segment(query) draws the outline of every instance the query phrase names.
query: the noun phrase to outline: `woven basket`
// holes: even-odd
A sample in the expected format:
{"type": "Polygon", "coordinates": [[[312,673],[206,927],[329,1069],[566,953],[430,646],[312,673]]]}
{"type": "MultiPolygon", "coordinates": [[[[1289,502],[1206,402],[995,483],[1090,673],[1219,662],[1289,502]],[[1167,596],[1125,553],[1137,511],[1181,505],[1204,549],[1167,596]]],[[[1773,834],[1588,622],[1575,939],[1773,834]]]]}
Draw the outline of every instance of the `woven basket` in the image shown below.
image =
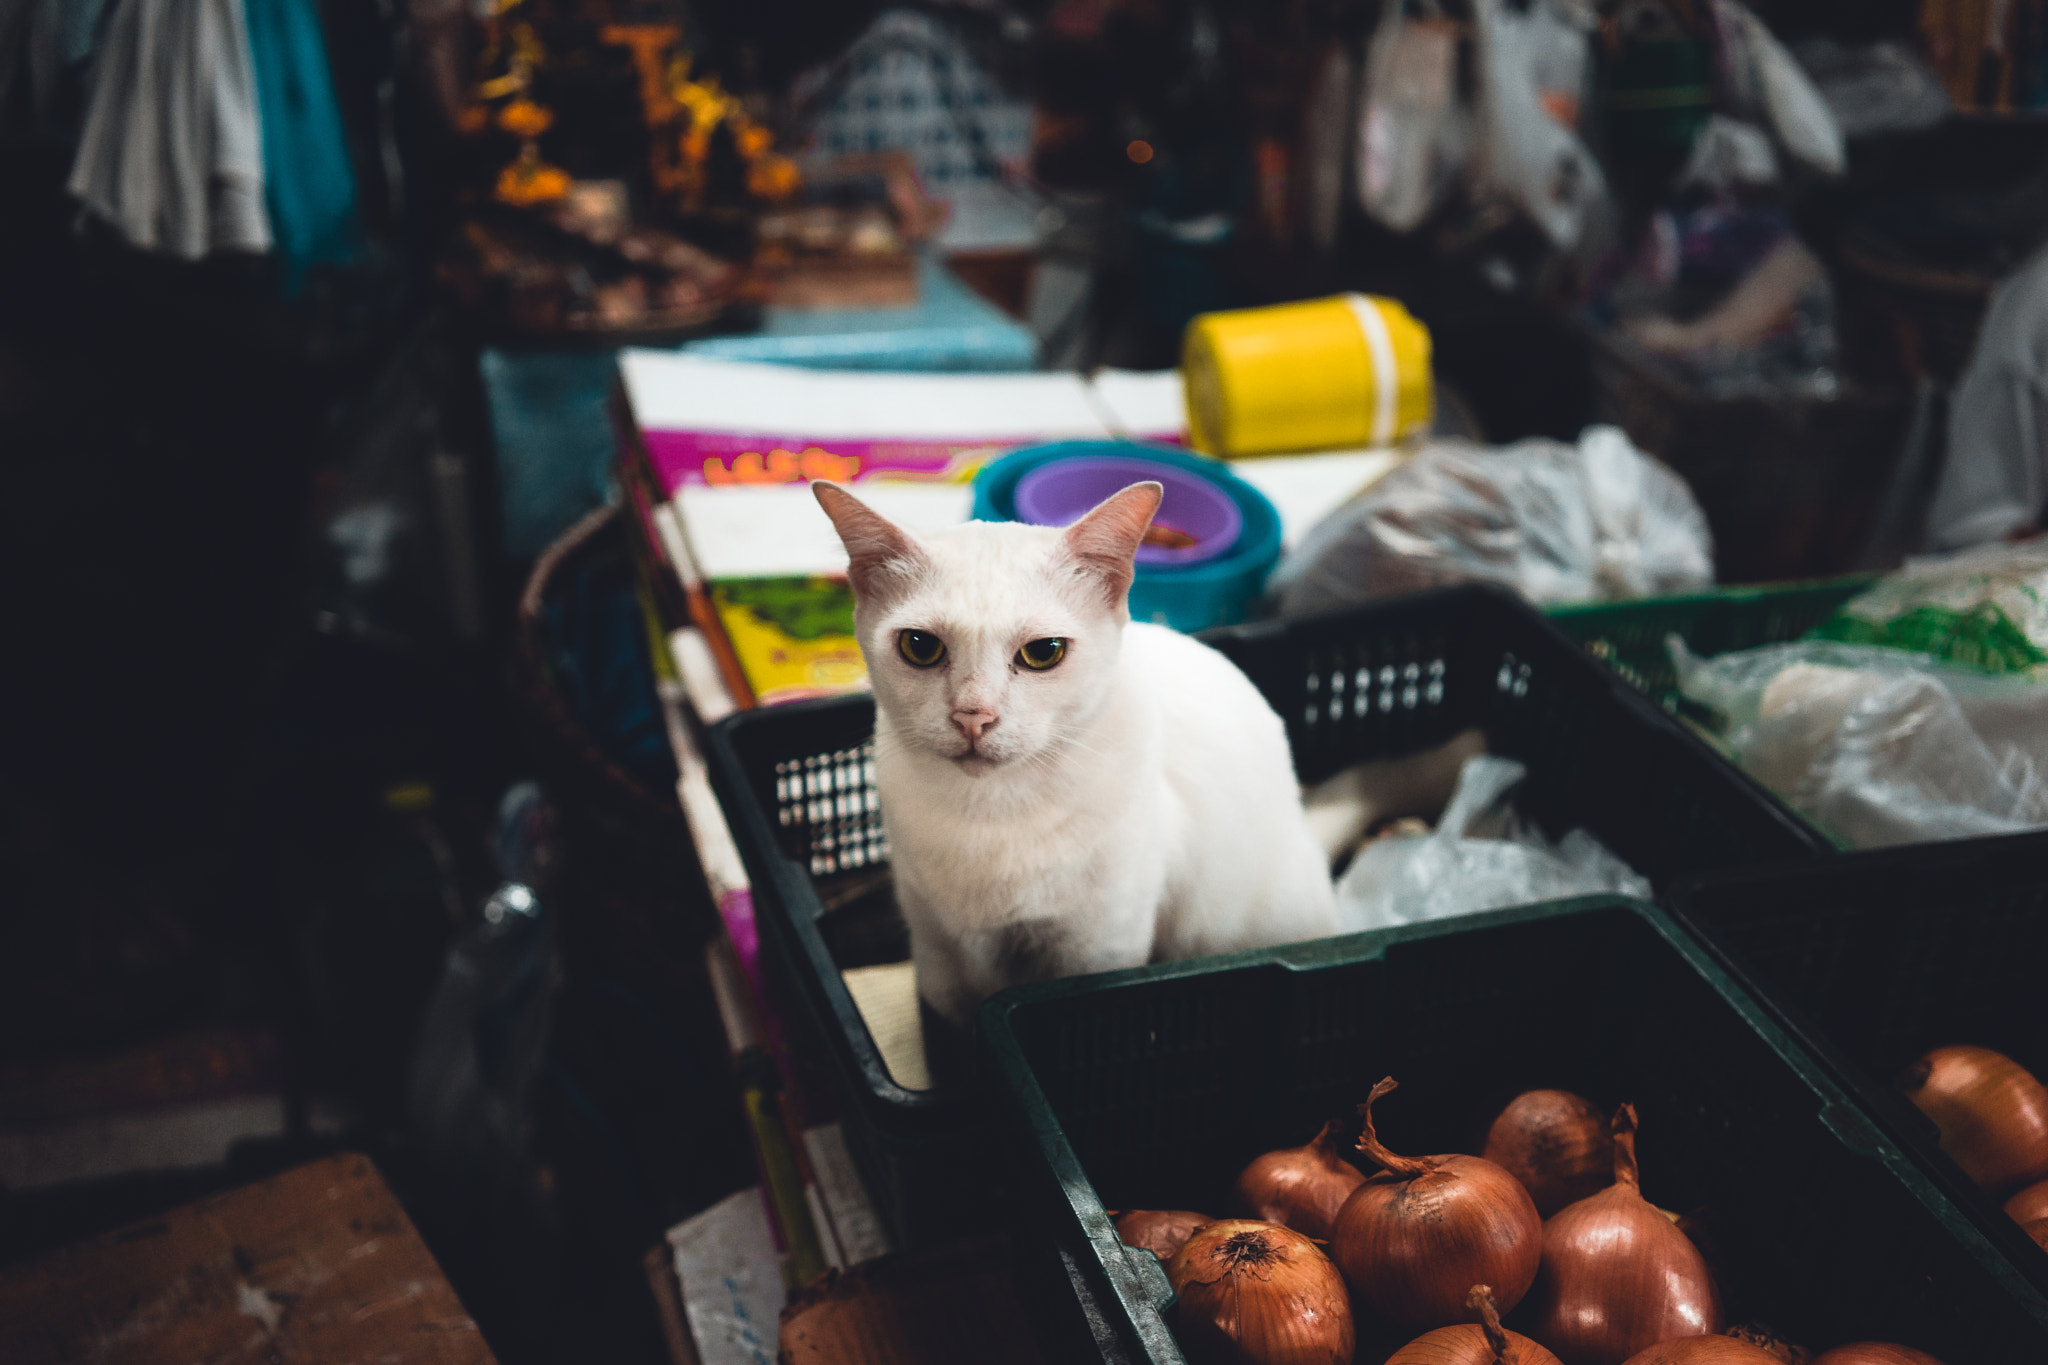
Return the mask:
{"type": "Polygon", "coordinates": [[[608,830],[642,843],[689,848],[689,831],[675,791],[652,789],[605,753],[562,692],[553,662],[556,654],[545,609],[551,596],[575,569],[607,555],[625,556],[629,529],[621,508],[605,507],[586,515],[558,538],[537,559],[520,597],[511,687],[546,785],[608,830]]]}

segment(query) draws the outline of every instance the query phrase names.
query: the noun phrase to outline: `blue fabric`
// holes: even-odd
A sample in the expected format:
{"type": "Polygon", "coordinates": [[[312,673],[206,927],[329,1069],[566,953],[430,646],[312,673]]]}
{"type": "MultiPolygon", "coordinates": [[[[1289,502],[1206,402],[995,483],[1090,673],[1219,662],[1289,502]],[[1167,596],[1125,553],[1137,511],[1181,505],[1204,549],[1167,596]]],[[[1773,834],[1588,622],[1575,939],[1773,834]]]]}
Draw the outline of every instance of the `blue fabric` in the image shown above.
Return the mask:
{"type": "Polygon", "coordinates": [[[547,602],[546,610],[555,646],[556,677],[576,713],[606,755],[656,793],[671,790],[678,774],[654,681],[656,675],[643,612],[629,563],[615,561],[585,567],[547,602]]]}
{"type": "Polygon", "coordinates": [[[608,398],[618,378],[615,357],[611,352],[563,352],[486,349],[480,359],[495,447],[502,506],[504,549],[514,559],[532,559],[569,525],[611,498],[615,445],[608,398]]]}
{"type": "Polygon", "coordinates": [[[285,293],[297,294],[309,265],[349,260],[359,244],[355,182],[314,0],[243,0],[258,93],[267,209],[276,246],[285,264],[285,293]]]}

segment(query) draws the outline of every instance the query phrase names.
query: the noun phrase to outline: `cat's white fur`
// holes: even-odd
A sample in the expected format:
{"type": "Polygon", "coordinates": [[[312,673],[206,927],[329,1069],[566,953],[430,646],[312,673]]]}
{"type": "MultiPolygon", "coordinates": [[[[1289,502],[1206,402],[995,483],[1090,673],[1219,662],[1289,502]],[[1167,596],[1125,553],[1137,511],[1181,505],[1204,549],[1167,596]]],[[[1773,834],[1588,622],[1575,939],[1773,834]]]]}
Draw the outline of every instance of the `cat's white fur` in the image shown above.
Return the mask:
{"type": "Polygon", "coordinates": [[[1328,865],[1306,822],[1282,722],[1243,673],[1216,651],[1162,626],[1129,622],[1126,604],[1134,554],[1161,496],[1157,483],[1124,489],[1067,530],[977,522],[917,540],[832,484],[813,485],[851,553],[857,630],[877,702],[876,777],[899,903],[909,928],[920,993],[940,1013],[964,1025],[986,995],[1016,982],[1323,937],[1339,930],[1328,865]],[[945,642],[943,663],[918,669],[898,651],[901,630],[926,631],[945,642]],[[1043,673],[1024,668],[1016,656],[1028,640],[1066,639],[1062,662],[1043,673]]]}

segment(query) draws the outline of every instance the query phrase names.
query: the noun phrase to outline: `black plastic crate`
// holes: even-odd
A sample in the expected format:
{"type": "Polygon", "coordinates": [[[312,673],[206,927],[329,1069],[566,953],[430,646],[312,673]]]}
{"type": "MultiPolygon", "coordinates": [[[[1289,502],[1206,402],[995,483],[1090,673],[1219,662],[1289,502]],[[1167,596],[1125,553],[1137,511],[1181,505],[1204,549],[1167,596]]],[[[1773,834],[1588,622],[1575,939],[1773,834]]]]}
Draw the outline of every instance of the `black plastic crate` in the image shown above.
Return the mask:
{"type": "Polygon", "coordinates": [[[1917,1344],[1952,1365],[2048,1361],[2048,1296],[2028,1284],[1832,1075],[1714,955],[1656,906],[1602,896],[1239,955],[1016,988],[985,1005],[980,1032],[987,1065],[1038,1182],[1029,1207],[1087,1272],[1128,1353],[1161,1365],[1182,1360],[1167,1323],[1171,1294],[1155,1258],[1120,1246],[1105,1209],[1174,1207],[1227,1215],[1229,1183],[1252,1156],[1304,1140],[1326,1116],[1347,1111],[1386,1073],[1401,1083],[1374,1111],[1382,1140],[1403,1154],[1480,1150],[1490,1118],[1521,1089],[1554,1086],[1581,1092],[1605,1109],[1627,1100],[1639,1106],[1645,1197],[1701,1221],[1710,1236],[1731,1321],[1765,1321],[1814,1350],[1856,1339],[1917,1344]]]}
{"type": "MultiPolygon", "coordinates": [[[[1521,806],[1556,834],[1586,827],[1661,889],[1683,873],[1832,853],[1827,843],[1780,803],[1517,598],[1493,587],[1465,586],[1314,616],[1228,628],[1201,637],[1239,664],[1284,720],[1301,780],[1318,781],[1362,760],[1425,750],[1476,726],[1492,749],[1529,765],[1521,806]]],[[[872,700],[856,696],[741,713],[710,734],[711,775],[748,867],[777,1001],[829,1078],[851,1149],[891,1229],[906,1243],[973,1226],[987,1202],[990,1139],[977,1095],[965,1089],[908,1090],[895,1083],[839,974],[841,969],[902,956],[908,951],[885,887],[874,880],[888,860],[871,775],[872,700]]]]}
{"type": "Polygon", "coordinates": [[[2048,959],[2048,833],[1938,843],[1844,855],[1820,865],[1719,874],[1674,888],[1674,913],[1778,1011],[1785,1023],[1857,1090],[1866,1107],[2024,1277],[2048,1295],[2048,1256],[1940,1150],[1936,1131],[1893,1083],[1924,1052],[1943,1045],[1972,1044],[1997,1049],[2048,1080],[2048,993],[2041,976],[2048,959]]]}

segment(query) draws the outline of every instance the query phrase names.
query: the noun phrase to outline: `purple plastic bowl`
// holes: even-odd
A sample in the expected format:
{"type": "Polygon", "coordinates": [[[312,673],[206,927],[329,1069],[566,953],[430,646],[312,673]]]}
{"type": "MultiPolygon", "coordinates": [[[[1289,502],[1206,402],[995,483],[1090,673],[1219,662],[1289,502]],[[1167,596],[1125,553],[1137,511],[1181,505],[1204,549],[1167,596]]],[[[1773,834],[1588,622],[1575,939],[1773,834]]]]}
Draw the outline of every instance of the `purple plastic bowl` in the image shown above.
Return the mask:
{"type": "Polygon", "coordinates": [[[1163,485],[1163,500],[1152,525],[1176,541],[1186,538],[1188,543],[1162,544],[1150,539],[1137,550],[1136,563],[1163,566],[1188,566],[1224,556],[1235,547],[1243,528],[1243,514],[1226,490],[1195,473],[1140,458],[1084,456],[1050,462],[1020,477],[1013,496],[1016,519],[1037,526],[1066,527],[1113,493],[1137,482],[1156,481],[1163,485]]]}

